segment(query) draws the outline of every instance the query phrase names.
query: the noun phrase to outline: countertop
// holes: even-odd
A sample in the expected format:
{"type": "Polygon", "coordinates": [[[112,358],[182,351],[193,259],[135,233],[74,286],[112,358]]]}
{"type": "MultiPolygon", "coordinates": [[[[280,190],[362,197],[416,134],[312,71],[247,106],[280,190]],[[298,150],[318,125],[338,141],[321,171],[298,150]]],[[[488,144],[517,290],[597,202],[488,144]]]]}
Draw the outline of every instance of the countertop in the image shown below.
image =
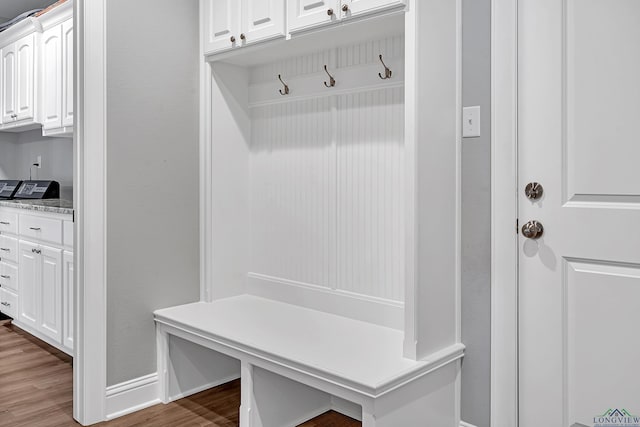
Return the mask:
{"type": "Polygon", "coordinates": [[[74,213],[72,201],[61,199],[46,199],[42,200],[0,200],[0,207],[5,207],[22,209],[36,211],[71,215],[74,213]]]}

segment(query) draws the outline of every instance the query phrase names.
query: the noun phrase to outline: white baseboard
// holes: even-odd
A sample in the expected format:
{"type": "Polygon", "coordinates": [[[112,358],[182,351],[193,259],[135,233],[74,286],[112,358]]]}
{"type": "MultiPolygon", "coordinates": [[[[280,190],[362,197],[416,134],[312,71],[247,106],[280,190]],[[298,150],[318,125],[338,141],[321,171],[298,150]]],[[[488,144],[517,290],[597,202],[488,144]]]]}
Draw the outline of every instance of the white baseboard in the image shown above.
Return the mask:
{"type": "Polygon", "coordinates": [[[123,416],[154,405],[161,403],[158,394],[158,376],[156,372],[145,376],[134,379],[115,385],[107,387],[106,394],[106,418],[109,420],[123,416]]]}
{"type": "Polygon", "coordinates": [[[234,375],[218,380],[217,381],[198,386],[189,390],[178,393],[169,397],[169,401],[172,402],[192,395],[227,383],[236,380],[241,377],[238,375],[234,375]]]}
{"type": "Polygon", "coordinates": [[[332,396],[331,401],[331,410],[332,410],[341,414],[357,420],[362,422],[362,410],[361,406],[355,403],[339,398],[335,396],[332,396]]]}
{"type": "Polygon", "coordinates": [[[465,422],[463,421],[460,422],[460,427],[477,427],[473,425],[465,422]]]}

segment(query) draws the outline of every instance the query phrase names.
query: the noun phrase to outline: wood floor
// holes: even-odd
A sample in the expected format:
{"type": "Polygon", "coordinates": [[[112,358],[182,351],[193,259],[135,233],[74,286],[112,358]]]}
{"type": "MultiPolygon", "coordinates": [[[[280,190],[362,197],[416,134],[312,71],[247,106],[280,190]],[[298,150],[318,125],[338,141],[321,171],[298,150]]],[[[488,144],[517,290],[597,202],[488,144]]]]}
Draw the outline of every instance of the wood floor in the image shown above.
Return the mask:
{"type": "MultiPolygon", "coordinates": [[[[78,427],[72,416],[72,358],[36,339],[10,324],[2,325],[0,321],[0,427],[78,427]]],[[[98,426],[117,427],[151,426],[166,427],[189,426],[238,427],[238,410],[240,402],[240,381],[236,381],[166,405],[158,405],[112,421],[98,424],[98,426]]],[[[354,427],[361,426],[360,422],[333,412],[329,412],[305,423],[300,427],[354,427]]]]}

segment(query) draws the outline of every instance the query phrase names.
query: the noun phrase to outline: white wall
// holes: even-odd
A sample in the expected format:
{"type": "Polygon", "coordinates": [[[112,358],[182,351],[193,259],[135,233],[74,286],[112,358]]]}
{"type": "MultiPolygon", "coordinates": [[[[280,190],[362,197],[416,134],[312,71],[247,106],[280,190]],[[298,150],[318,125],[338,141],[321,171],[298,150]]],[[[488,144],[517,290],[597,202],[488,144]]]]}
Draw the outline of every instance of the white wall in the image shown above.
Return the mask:
{"type": "Polygon", "coordinates": [[[61,197],[69,200],[73,200],[73,142],[71,138],[57,138],[43,137],[40,129],[14,134],[10,133],[0,134],[0,178],[26,180],[30,178],[30,167],[36,160],[37,155],[42,157],[42,168],[32,168],[32,179],[55,180],[59,182],[61,187],[61,197]]]}
{"type": "Polygon", "coordinates": [[[199,72],[198,1],[152,0],[110,0],[107,4],[106,24],[107,40],[107,174],[107,385],[113,385],[156,372],[155,329],[152,313],[156,309],[199,300],[199,72]]]}

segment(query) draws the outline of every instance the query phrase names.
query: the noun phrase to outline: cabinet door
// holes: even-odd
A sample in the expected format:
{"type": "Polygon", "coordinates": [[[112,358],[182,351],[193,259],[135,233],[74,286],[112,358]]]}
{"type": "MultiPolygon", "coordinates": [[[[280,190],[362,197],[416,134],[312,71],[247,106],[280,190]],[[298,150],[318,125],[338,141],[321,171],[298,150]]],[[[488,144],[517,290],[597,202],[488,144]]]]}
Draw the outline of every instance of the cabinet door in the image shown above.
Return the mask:
{"type": "Polygon", "coordinates": [[[16,95],[15,91],[16,87],[16,55],[15,44],[4,47],[1,51],[1,65],[2,101],[2,124],[8,124],[15,121],[17,108],[16,107],[16,95]]]}
{"type": "Polygon", "coordinates": [[[39,314],[40,292],[41,259],[37,252],[38,246],[28,242],[20,241],[19,246],[20,257],[19,258],[19,270],[20,274],[19,289],[19,305],[18,320],[28,326],[38,329],[40,318],[39,314]]]}
{"type": "Polygon", "coordinates": [[[74,284],[74,266],[73,253],[65,251],[63,255],[63,291],[62,295],[63,301],[63,318],[62,322],[63,328],[63,345],[72,351],[74,347],[74,284]]]}
{"type": "Polygon", "coordinates": [[[285,0],[242,0],[242,33],[246,39],[242,42],[249,44],[258,41],[284,36],[285,34],[285,0]]]}
{"type": "Polygon", "coordinates": [[[226,50],[240,45],[240,22],[241,16],[240,11],[241,5],[238,0],[201,0],[201,6],[203,23],[204,51],[205,54],[226,50]]]}
{"type": "Polygon", "coordinates": [[[334,22],[340,19],[341,14],[339,9],[340,5],[340,0],[291,0],[288,4],[289,30],[293,32],[310,28],[315,26],[334,22]]]}
{"type": "Polygon", "coordinates": [[[74,49],[73,36],[74,32],[73,25],[73,19],[70,19],[62,24],[62,63],[63,61],[62,72],[63,77],[62,86],[62,125],[65,127],[73,126],[74,120],[74,49]]]}
{"type": "Polygon", "coordinates": [[[43,129],[49,129],[58,128],[62,127],[62,86],[63,82],[62,73],[62,26],[58,25],[45,31],[42,36],[42,76],[43,92],[42,111],[43,129]]]}
{"type": "Polygon", "coordinates": [[[44,246],[40,246],[41,268],[41,311],[42,315],[39,327],[39,331],[52,338],[58,342],[62,342],[62,254],[62,250],[44,246]]]}
{"type": "Polygon", "coordinates": [[[363,14],[370,13],[390,8],[402,6],[406,4],[406,0],[342,0],[341,13],[342,16],[355,16],[363,14]],[[342,6],[346,6],[349,8],[346,12],[342,11],[342,6]]]}
{"type": "Polygon", "coordinates": [[[35,105],[34,100],[35,62],[35,35],[32,34],[23,38],[16,43],[16,94],[17,120],[31,119],[34,118],[35,105]]]}

